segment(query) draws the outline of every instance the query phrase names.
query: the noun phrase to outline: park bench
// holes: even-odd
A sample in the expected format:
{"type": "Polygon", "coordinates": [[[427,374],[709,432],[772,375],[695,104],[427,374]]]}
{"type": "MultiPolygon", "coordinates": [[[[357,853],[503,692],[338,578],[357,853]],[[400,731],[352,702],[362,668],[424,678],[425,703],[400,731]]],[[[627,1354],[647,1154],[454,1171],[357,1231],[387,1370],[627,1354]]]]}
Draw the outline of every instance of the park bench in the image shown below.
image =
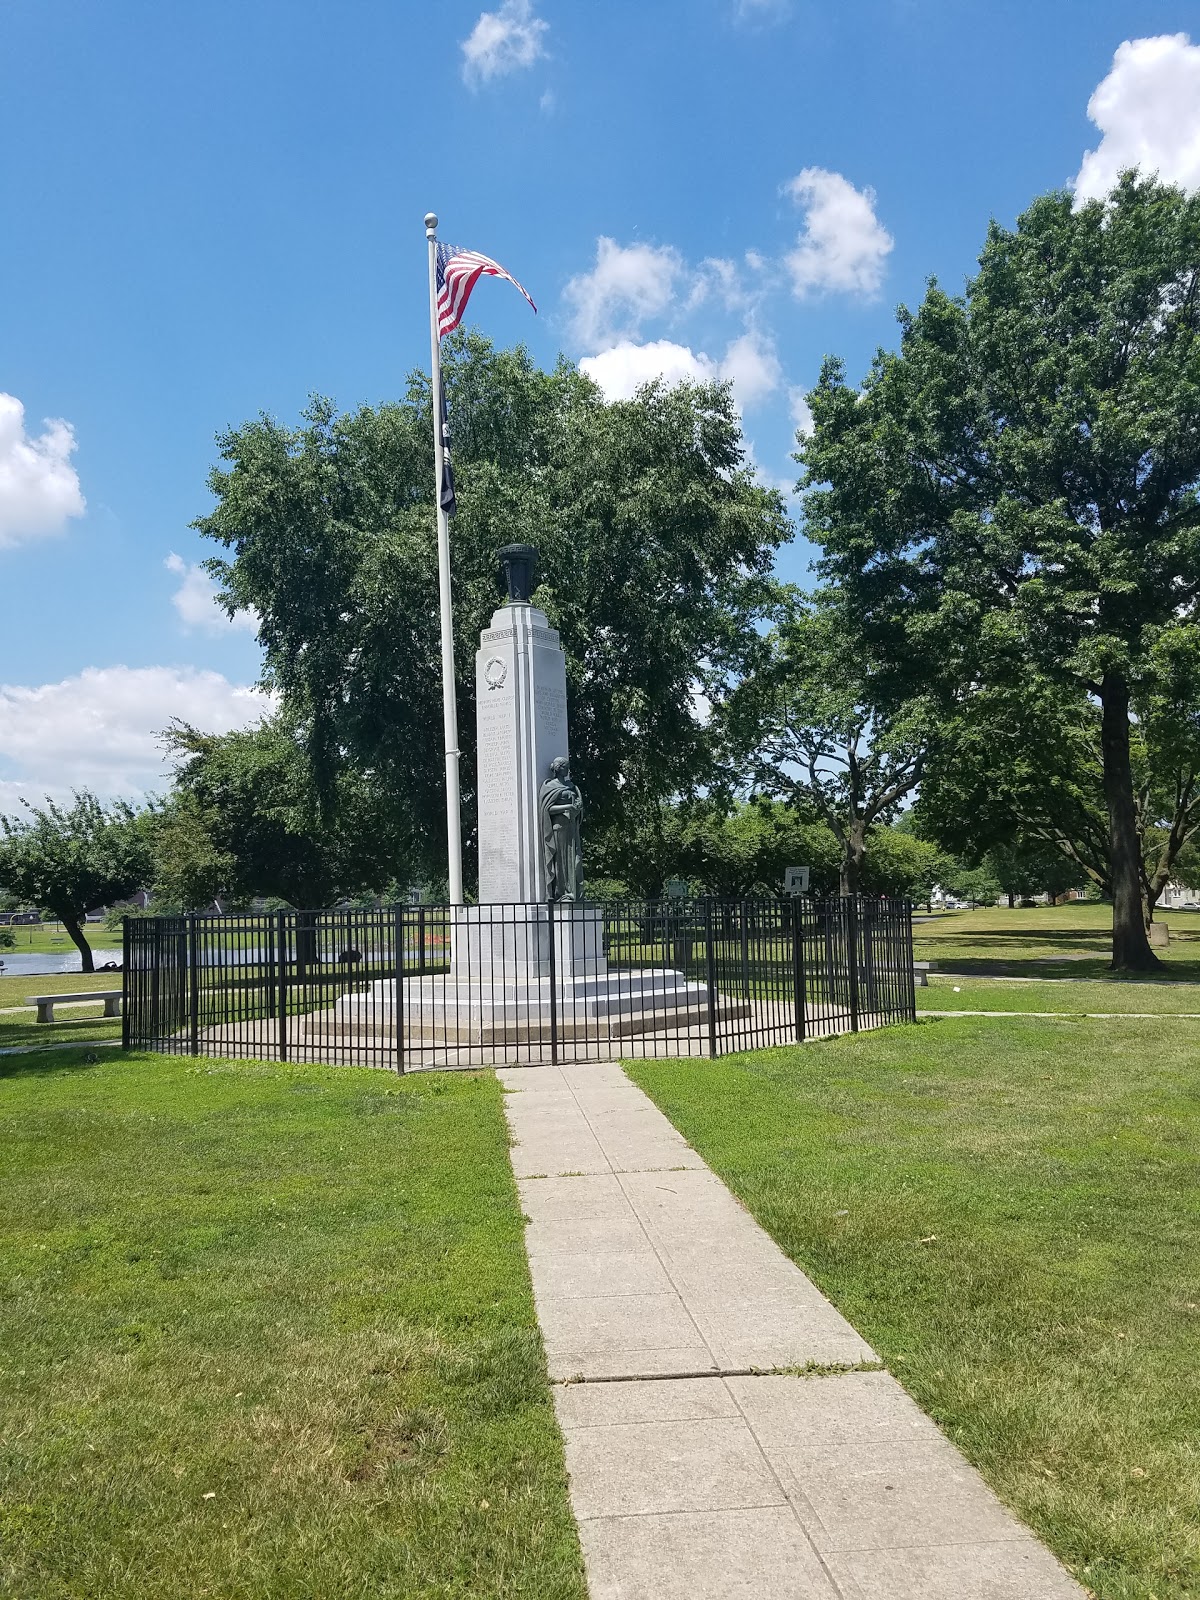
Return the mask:
{"type": "Polygon", "coordinates": [[[37,1023],[54,1023],[54,1005],[69,1002],[104,1002],[103,1017],[112,1018],[120,1016],[122,989],[94,991],[79,991],[67,994],[27,996],[27,1001],[37,1006],[37,1023]]]}
{"type": "Polygon", "coordinates": [[[914,961],[913,967],[916,986],[928,987],[928,972],[937,969],[938,965],[937,961],[914,961]]]}

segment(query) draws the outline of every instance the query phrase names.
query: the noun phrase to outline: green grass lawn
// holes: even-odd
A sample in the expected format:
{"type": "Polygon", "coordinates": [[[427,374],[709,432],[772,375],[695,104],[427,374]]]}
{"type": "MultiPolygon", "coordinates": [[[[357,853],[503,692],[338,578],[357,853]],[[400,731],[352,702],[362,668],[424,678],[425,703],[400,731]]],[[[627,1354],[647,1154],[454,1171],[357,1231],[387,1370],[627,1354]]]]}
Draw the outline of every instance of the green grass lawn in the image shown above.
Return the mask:
{"type": "Polygon", "coordinates": [[[40,994],[84,994],[98,990],[121,990],[123,977],[119,971],[87,975],[82,974],[36,975],[0,975],[0,1008],[21,1007],[26,1006],[30,997],[40,994]]]}
{"type": "Polygon", "coordinates": [[[184,1059],[66,1051],[0,1060],[0,1120],[6,1171],[0,1195],[0,1593],[26,1600],[199,1596],[246,1600],[339,1600],[343,1597],[585,1597],[582,1570],[525,1264],[521,1215],[510,1173],[499,1086],[491,1075],[445,1074],[399,1079],[378,1072],[184,1059]]]}
{"type": "Polygon", "coordinates": [[[1012,981],[954,977],[948,974],[930,973],[928,987],[916,987],[917,1011],[942,1010],[961,1010],[1090,1013],[1200,1014],[1200,984],[1125,979],[1066,981],[1012,981]]]}
{"type": "MultiPolygon", "coordinates": [[[[969,974],[1040,977],[1105,978],[1111,955],[1111,906],[1099,903],[1073,903],[1061,906],[1041,906],[1023,910],[992,907],[940,915],[933,920],[914,922],[914,953],[917,959],[936,959],[945,969],[969,974]]],[[[1171,945],[1157,951],[1166,968],[1162,977],[1200,982],[1200,913],[1168,912],[1155,915],[1170,928],[1171,945]]]]}
{"type": "MultiPolygon", "coordinates": [[[[59,923],[46,922],[41,924],[8,926],[1,930],[12,934],[15,943],[9,948],[13,954],[31,953],[77,954],[77,947],[59,923]]],[[[85,925],[84,933],[93,950],[104,949],[120,951],[122,944],[122,930],[109,931],[102,922],[85,925]]],[[[10,952],[0,946],[0,959],[10,952]]]]}
{"type": "Polygon", "coordinates": [[[887,1365],[978,1466],[1006,1502],[1066,1561],[1100,1600],[1184,1600],[1200,1591],[1200,1023],[1160,1021],[1119,1023],[961,1018],[717,1061],[643,1061],[627,1068],[792,1256],[871,1342],[887,1365]]]}
{"type": "Polygon", "coordinates": [[[121,987],[121,974],[109,973],[89,975],[73,974],[54,976],[0,976],[0,1048],[37,1044],[69,1043],[74,1039],[90,1041],[121,1038],[120,1019],[102,1019],[102,1005],[57,1008],[55,1024],[37,1024],[35,1008],[26,1006],[29,997],[41,993],[67,993],[84,995],[94,990],[109,990],[121,987]],[[22,1011],[11,1011],[11,1007],[23,1007],[22,1011]]]}
{"type": "Polygon", "coordinates": [[[103,1006],[98,1003],[94,1005],[56,1010],[54,1024],[39,1024],[36,1020],[36,1010],[31,1008],[17,1013],[0,1013],[0,1049],[17,1046],[117,1039],[121,1037],[121,1019],[103,1019],[103,1006]]]}

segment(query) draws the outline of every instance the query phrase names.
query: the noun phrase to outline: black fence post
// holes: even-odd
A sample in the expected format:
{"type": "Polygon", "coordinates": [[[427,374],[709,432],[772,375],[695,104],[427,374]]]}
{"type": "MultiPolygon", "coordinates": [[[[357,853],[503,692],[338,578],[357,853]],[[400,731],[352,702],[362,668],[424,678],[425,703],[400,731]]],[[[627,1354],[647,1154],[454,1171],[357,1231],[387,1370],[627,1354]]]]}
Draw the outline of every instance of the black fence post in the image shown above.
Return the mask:
{"type": "Polygon", "coordinates": [[[130,976],[131,964],[130,958],[132,941],[131,932],[131,917],[125,916],[122,920],[122,1050],[129,1050],[131,1026],[130,1018],[131,986],[130,976]]]}
{"type": "MultiPolygon", "coordinates": [[[[268,955],[265,979],[267,1020],[277,1020],[277,953],[274,922],[270,913],[266,913],[266,927],[261,932],[267,947],[268,955]]],[[[259,930],[256,925],[255,933],[259,936],[259,930]]]]}
{"type": "Polygon", "coordinates": [[[558,1065],[559,1052],[558,1045],[557,969],[555,903],[552,899],[547,901],[549,944],[550,1029],[551,1037],[551,1065],[558,1065]]]}
{"type": "Polygon", "coordinates": [[[848,955],[849,991],[851,1031],[856,1034],[859,1030],[859,936],[858,903],[857,896],[849,896],[844,901],[846,912],[846,939],[848,955]]]}
{"type": "Polygon", "coordinates": [[[404,1003],[404,987],[406,958],[405,945],[405,909],[402,903],[397,908],[395,916],[395,986],[394,1007],[396,1070],[399,1075],[405,1073],[404,1050],[404,1028],[405,1024],[404,1003]]]}
{"type": "Polygon", "coordinates": [[[709,1052],[711,1058],[715,1058],[717,1054],[716,979],[712,905],[711,898],[706,898],[704,903],[705,917],[706,971],[708,1016],[709,1052]]]}
{"type": "Polygon", "coordinates": [[[913,903],[906,900],[903,904],[905,924],[902,942],[905,967],[902,978],[906,986],[907,1008],[909,1019],[913,1024],[917,1022],[915,967],[913,944],[913,903]]]}
{"type": "Polygon", "coordinates": [[[750,941],[750,909],[748,901],[744,900],[740,904],[741,936],[741,958],[743,998],[749,1001],[751,994],[749,945],[750,941]]]}
{"type": "Polygon", "coordinates": [[[286,1061],[288,1057],[287,1022],[287,958],[286,913],[282,910],[277,913],[276,944],[277,951],[278,1015],[278,1048],[280,1061],[286,1061]]]}
{"type": "Polygon", "coordinates": [[[197,932],[197,914],[193,912],[189,914],[188,931],[189,1006],[190,1014],[190,1053],[194,1057],[199,1055],[199,958],[197,932]]]}
{"type": "Polygon", "coordinates": [[[418,973],[423,974],[426,969],[426,916],[424,904],[418,905],[418,962],[417,967],[418,973]]]}
{"type": "Polygon", "coordinates": [[[790,904],[790,912],[792,929],[793,987],[796,1038],[798,1043],[805,1041],[807,1029],[807,1012],[801,905],[799,897],[792,897],[790,904]]]}
{"type": "Polygon", "coordinates": [[[155,919],[153,930],[153,962],[150,987],[149,1037],[152,1042],[152,1048],[159,1048],[161,1038],[161,994],[162,942],[163,922],[159,919],[155,919]]]}

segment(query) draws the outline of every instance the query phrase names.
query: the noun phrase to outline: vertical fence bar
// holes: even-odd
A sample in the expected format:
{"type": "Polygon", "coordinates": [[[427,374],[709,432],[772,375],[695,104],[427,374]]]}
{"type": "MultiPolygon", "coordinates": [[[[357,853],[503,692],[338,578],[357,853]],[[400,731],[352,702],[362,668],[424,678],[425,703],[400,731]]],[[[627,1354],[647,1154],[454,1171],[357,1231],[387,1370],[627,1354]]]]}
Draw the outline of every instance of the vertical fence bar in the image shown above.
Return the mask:
{"type": "Polygon", "coordinates": [[[190,1054],[194,1057],[199,1055],[199,975],[197,939],[197,914],[192,912],[188,919],[187,957],[188,963],[190,1042],[190,1054]]]}
{"type": "Polygon", "coordinates": [[[915,972],[913,941],[913,906],[911,902],[903,902],[904,909],[905,931],[903,945],[905,967],[904,980],[904,992],[906,992],[908,1018],[914,1024],[917,1020],[915,972]]]}
{"type": "Polygon", "coordinates": [[[163,924],[161,920],[156,919],[153,930],[152,957],[153,961],[150,988],[149,1037],[155,1047],[159,1047],[161,1038],[161,994],[162,940],[163,924]]]}
{"type": "Polygon", "coordinates": [[[122,1050],[128,1050],[130,1046],[131,966],[131,950],[132,944],[131,929],[132,919],[126,915],[122,920],[122,1050]]]}
{"type": "Polygon", "coordinates": [[[717,1054],[716,977],[712,906],[711,899],[706,898],[704,904],[704,920],[706,955],[706,968],[709,1056],[714,1059],[717,1054]]]}
{"type": "Polygon", "coordinates": [[[277,1020],[278,1012],[277,967],[277,948],[271,919],[268,913],[263,927],[255,927],[256,936],[262,938],[267,948],[265,983],[267,994],[267,1020],[277,1020]]]}
{"type": "MultiPolygon", "coordinates": [[[[406,960],[405,943],[405,908],[403,904],[397,907],[395,918],[395,958],[394,962],[395,978],[395,991],[393,1008],[395,1034],[396,1072],[402,1075],[405,1071],[404,1046],[404,985],[406,960]]],[[[423,940],[423,926],[420,933],[423,940]]]]}
{"type": "Polygon", "coordinates": [[[551,1037],[551,1065],[558,1065],[559,1053],[558,1024],[555,902],[551,899],[547,903],[549,942],[550,1031],[551,1037]]]}
{"type": "Polygon", "coordinates": [[[790,902],[792,934],[794,1022],[797,1042],[804,1042],[807,1030],[807,1008],[805,988],[805,968],[803,944],[803,927],[800,898],[796,895],[790,902]]]}
{"type": "Polygon", "coordinates": [[[282,909],[277,914],[276,936],[278,1001],[277,1016],[278,1024],[277,1039],[280,1062],[288,1060],[287,1015],[288,996],[286,914],[282,909]]]}
{"type": "Polygon", "coordinates": [[[846,914],[846,936],[849,982],[849,996],[851,1032],[859,1032],[859,932],[858,901],[856,896],[846,897],[844,902],[846,914]]]}

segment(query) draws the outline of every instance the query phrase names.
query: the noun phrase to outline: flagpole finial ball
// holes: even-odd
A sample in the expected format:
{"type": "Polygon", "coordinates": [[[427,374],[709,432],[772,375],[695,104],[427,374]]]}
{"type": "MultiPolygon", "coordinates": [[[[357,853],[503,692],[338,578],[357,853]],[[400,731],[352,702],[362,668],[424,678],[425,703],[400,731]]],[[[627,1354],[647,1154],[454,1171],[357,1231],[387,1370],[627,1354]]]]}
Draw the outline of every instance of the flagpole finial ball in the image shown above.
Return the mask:
{"type": "Polygon", "coordinates": [[[436,213],[430,212],[425,215],[424,220],[427,237],[432,236],[435,232],[438,225],[439,219],[436,213]]]}

